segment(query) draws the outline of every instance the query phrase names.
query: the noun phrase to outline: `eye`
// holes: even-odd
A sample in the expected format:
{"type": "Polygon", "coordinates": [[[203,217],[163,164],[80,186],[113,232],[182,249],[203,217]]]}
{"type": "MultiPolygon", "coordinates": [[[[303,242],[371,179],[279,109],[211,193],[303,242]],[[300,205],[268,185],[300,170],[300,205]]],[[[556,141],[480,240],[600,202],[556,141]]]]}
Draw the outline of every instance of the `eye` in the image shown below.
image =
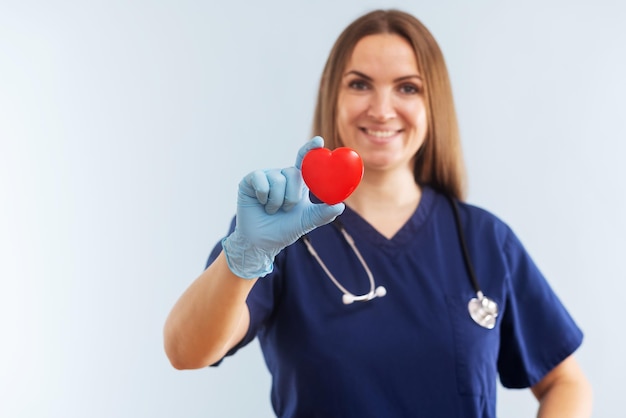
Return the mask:
{"type": "Polygon", "coordinates": [[[355,90],[365,90],[369,88],[369,86],[366,81],[358,79],[347,82],[348,83],[348,87],[355,90]]]}
{"type": "Polygon", "coordinates": [[[417,84],[409,83],[404,83],[399,86],[399,89],[401,93],[408,94],[417,94],[421,93],[421,87],[416,85],[417,84]]]}

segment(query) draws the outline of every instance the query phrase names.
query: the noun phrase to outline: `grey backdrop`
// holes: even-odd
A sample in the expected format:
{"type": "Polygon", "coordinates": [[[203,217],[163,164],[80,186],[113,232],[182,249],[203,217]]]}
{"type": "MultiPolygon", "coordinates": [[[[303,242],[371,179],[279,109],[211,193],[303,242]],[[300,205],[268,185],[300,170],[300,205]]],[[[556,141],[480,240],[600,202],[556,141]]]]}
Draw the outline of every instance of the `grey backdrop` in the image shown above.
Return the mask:
{"type": "MultiPolygon", "coordinates": [[[[587,335],[578,357],[595,389],[595,417],[621,416],[626,367],[624,325],[626,205],[625,188],[626,98],[625,9],[618,1],[425,1],[363,1],[359,2],[268,0],[263,2],[149,1],[18,1],[0,0],[0,417],[270,417],[269,378],[256,341],[217,369],[174,371],[162,350],[162,327],[169,310],[184,288],[200,273],[211,247],[222,237],[234,212],[237,181],[251,169],[292,165],[298,146],[308,138],[316,86],[327,53],[340,30],[359,14],[377,7],[401,7],[421,18],[440,42],[449,65],[470,176],[469,201],[493,211],[513,227],[587,335]]],[[[530,417],[537,405],[528,391],[500,391],[498,410],[501,417],[530,417]]]]}

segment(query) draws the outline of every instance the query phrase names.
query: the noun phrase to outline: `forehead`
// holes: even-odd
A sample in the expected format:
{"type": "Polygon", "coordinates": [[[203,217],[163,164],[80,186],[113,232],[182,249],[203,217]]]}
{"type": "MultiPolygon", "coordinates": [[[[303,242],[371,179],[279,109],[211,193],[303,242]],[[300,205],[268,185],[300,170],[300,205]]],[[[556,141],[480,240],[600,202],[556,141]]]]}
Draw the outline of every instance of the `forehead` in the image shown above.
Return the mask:
{"type": "Polygon", "coordinates": [[[402,37],[396,34],[391,34],[386,33],[382,34],[369,35],[359,40],[355,46],[349,59],[346,64],[346,71],[356,70],[365,71],[368,69],[372,71],[380,71],[384,70],[397,72],[398,71],[419,74],[417,59],[414,51],[410,43],[402,37]]]}

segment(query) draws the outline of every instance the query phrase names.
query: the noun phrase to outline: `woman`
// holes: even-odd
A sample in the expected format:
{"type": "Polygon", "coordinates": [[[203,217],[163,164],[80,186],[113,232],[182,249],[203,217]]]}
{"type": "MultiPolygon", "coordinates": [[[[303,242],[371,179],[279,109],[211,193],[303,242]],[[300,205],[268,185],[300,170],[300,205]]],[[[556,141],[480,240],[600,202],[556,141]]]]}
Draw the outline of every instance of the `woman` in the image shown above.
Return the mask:
{"type": "Polygon", "coordinates": [[[500,220],[483,210],[461,202],[464,196],[464,173],[450,85],[442,54],[428,30],[411,15],[393,10],[370,12],[349,25],[336,41],[323,73],[314,120],[314,138],[300,149],[294,167],[252,172],[240,182],[236,219],[228,236],[212,251],[207,268],[173,307],[165,327],[165,349],[175,368],[190,369],[212,365],[258,337],[272,378],[272,404],[278,417],[395,417],[406,416],[447,417],[495,417],[496,378],[509,387],[530,387],[539,402],[539,416],[589,417],[592,390],[572,355],[582,342],[582,334],[511,230],[500,220]],[[343,203],[327,205],[308,195],[300,171],[303,158],[310,149],[324,146],[348,146],[361,154],[365,168],[361,184],[343,203]],[[469,261],[465,258],[458,232],[464,233],[469,261]],[[467,262],[472,263],[478,283],[473,284],[467,262]],[[352,246],[344,231],[355,239],[352,246]]]}

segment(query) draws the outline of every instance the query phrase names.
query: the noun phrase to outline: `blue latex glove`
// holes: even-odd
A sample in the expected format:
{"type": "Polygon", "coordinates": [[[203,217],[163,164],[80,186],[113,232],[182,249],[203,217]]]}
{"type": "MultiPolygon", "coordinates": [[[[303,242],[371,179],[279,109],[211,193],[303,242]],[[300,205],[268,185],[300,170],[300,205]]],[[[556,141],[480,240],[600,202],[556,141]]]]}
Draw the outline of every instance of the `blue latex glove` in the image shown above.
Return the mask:
{"type": "Polygon", "coordinates": [[[308,189],[303,181],[300,169],[305,154],[312,149],[323,147],[323,138],[315,137],[302,146],[298,152],[295,166],[281,169],[258,170],[250,173],[239,182],[235,231],[221,242],[230,270],[239,277],[250,279],[264,276],[272,271],[274,258],[282,249],[298,240],[301,236],[320,226],[332,221],[346,208],[343,203],[328,205],[324,203],[314,204],[310,201],[308,189]]]}

